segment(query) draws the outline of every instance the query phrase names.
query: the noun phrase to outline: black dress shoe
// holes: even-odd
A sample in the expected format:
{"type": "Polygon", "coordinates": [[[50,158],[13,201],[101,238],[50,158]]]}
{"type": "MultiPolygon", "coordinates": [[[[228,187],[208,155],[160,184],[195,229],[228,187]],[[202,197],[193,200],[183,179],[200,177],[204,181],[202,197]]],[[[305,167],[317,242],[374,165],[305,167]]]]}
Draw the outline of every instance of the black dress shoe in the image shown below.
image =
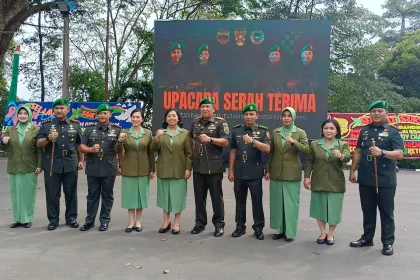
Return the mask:
{"type": "Polygon", "coordinates": [[[25,229],[26,228],[31,228],[32,224],[33,223],[30,222],[26,223],[23,225],[25,229]]]}
{"type": "Polygon", "coordinates": [[[94,223],[85,223],[80,229],[80,231],[87,231],[94,227],[94,223]]]}
{"type": "Polygon", "coordinates": [[[214,235],[215,237],[219,237],[223,236],[224,232],[224,229],[222,228],[216,228],[215,233],[214,231],[214,235]]]}
{"type": "Polygon", "coordinates": [[[132,232],[132,231],[134,227],[128,227],[124,230],[128,233],[132,232]]]}
{"type": "Polygon", "coordinates": [[[204,229],[205,231],[205,227],[203,226],[194,226],[194,227],[191,232],[191,234],[197,234],[201,233],[204,229]]]}
{"type": "Polygon", "coordinates": [[[383,245],[382,253],[383,255],[387,255],[388,256],[393,255],[394,252],[393,247],[392,245],[383,245]]]}
{"type": "Polygon", "coordinates": [[[18,222],[14,222],[16,223],[12,223],[10,227],[11,228],[16,228],[20,226],[21,224],[18,222]]]}
{"type": "Polygon", "coordinates": [[[180,227],[177,229],[172,228],[172,234],[175,235],[179,234],[180,232],[180,227]]]}
{"type": "Polygon", "coordinates": [[[282,233],[275,233],[272,238],[274,240],[278,240],[284,238],[284,234],[282,233]]]}
{"type": "Polygon", "coordinates": [[[72,228],[77,228],[79,227],[79,223],[75,220],[70,220],[66,222],[66,226],[67,225],[72,228]]]}
{"type": "Polygon", "coordinates": [[[264,235],[262,231],[256,230],[258,231],[254,231],[254,236],[255,234],[256,239],[260,240],[264,240],[264,235]]]}
{"type": "Polygon", "coordinates": [[[170,223],[165,227],[163,227],[159,229],[159,233],[165,233],[171,229],[171,223],[170,223]]]}
{"type": "Polygon", "coordinates": [[[318,244],[325,244],[327,239],[327,234],[325,238],[318,238],[317,241],[318,244]]]}
{"type": "Polygon", "coordinates": [[[101,224],[101,225],[99,229],[99,231],[107,231],[108,229],[108,223],[105,223],[101,224]]]}
{"type": "Polygon", "coordinates": [[[288,238],[285,234],[284,239],[286,242],[290,242],[294,240],[293,238],[288,238]]]}
{"type": "Polygon", "coordinates": [[[335,242],[334,237],[334,235],[332,240],[330,240],[326,239],[326,244],[329,245],[334,245],[335,242]]]}
{"type": "Polygon", "coordinates": [[[58,227],[58,223],[54,222],[50,222],[48,226],[48,230],[54,230],[58,227]]]}
{"type": "Polygon", "coordinates": [[[142,227],[141,226],[139,227],[134,227],[134,230],[137,232],[141,232],[142,231],[142,227]]]}
{"type": "Polygon", "coordinates": [[[359,247],[372,246],[374,245],[372,241],[367,241],[363,239],[359,239],[359,240],[351,242],[350,245],[350,247],[359,247]]]}
{"type": "Polygon", "coordinates": [[[236,238],[241,236],[245,234],[246,232],[245,230],[237,228],[231,235],[232,237],[236,238]]]}

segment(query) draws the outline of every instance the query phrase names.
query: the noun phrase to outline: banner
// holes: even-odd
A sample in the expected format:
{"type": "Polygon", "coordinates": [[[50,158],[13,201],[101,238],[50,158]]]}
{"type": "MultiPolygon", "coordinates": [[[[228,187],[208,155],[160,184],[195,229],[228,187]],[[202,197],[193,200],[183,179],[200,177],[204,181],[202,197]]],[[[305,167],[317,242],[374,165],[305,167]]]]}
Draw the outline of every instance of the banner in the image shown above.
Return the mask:
{"type": "Polygon", "coordinates": [[[12,78],[9,92],[8,97],[7,104],[8,104],[13,101],[13,102],[16,101],[17,93],[18,78],[19,72],[19,68],[20,50],[20,46],[17,46],[15,50],[15,52],[13,58],[12,78]]]}
{"type": "MultiPolygon", "coordinates": [[[[409,159],[415,159],[420,158],[420,113],[403,113],[399,114],[391,113],[388,116],[388,123],[400,129],[400,134],[404,141],[404,158],[409,159]]],[[[350,150],[352,155],[356,147],[361,128],[371,123],[370,115],[362,113],[330,113],[329,117],[337,120],[340,125],[342,136],[342,140],[349,143],[350,150]]]]}
{"type": "MultiPolygon", "coordinates": [[[[24,104],[32,109],[33,119],[32,123],[37,126],[40,126],[43,121],[54,118],[52,104],[52,102],[10,102],[7,108],[2,131],[3,133],[7,127],[16,125],[18,121],[16,109],[22,104],[24,104]]],[[[96,113],[95,113],[101,102],[72,102],[70,105],[70,111],[67,116],[70,119],[75,119],[79,121],[83,132],[85,127],[91,124],[97,123],[96,113]]],[[[141,104],[132,102],[108,102],[112,109],[112,116],[110,120],[111,124],[117,124],[123,128],[127,128],[131,127],[130,113],[137,108],[141,108],[141,104]]]]}
{"type": "Polygon", "coordinates": [[[284,107],[293,107],[297,112],[296,125],[306,130],[309,138],[317,139],[319,132],[314,123],[321,123],[327,118],[330,41],[331,26],[328,21],[287,20],[283,21],[267,20],[260,21],[224,20],[173,20],[169,21],[155,21],[154,74],[154,107],[153,130],[159,129],[166,110],[174,108],[179,111],[185,127],[189,129],[192,119],[200,116],[199,105],[202,98],[210,96],[215,99],[215,115],[225,118],[230,127],[243,123],[242,108],[249,103],[256,103],[260,114],[258,123],[273,129],[282,125],[280,113],[284,107]]]}

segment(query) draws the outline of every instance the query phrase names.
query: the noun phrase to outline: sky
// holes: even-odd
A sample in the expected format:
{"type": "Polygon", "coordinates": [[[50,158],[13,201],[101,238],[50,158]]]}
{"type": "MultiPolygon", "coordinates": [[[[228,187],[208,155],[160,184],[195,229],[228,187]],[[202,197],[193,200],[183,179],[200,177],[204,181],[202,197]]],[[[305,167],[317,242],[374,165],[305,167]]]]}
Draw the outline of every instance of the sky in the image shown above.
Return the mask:
{"type": "MultiPolygon", "coordinates": [[[[379,15],[382,15],[384,11],[381,6],[382,5],[384,4],[385,0],[357,0],[357,4],[361,5],[370,10],[370,11],[379,15]]],[[[30,100],[31,98],[31,92],[22,81],[22,77],[20,77],[20,80],[18,86],[18,97],[24,100],[30,100]]],[[[20,59],[21,63],[24,62],[25,58],[21,56],[20,59]]]]}

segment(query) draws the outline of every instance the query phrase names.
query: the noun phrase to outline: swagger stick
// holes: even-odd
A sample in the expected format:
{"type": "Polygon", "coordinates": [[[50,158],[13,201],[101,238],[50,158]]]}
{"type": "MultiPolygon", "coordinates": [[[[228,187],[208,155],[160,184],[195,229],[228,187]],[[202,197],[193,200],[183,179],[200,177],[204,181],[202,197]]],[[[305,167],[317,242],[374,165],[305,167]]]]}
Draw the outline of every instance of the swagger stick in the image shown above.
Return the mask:
{"type": "MultiPolygon", "coordinates": [[[[378,180],[377,165],[376,156],[373,156],[374,166],[375,177],[376,189],[377,194],[378,192],[378,180]]],[[[376,140],[372,139],[372,146],[375,147],[375,141],[376,140]]]]}
{"type": "MultiPolygon", "coordinates": [[[[50,177],[52,177],[53,164],[54,160],[55,146],[55,140],[52,140],[53,144],[52,142],[52,152],[51,156],[50,173],[50,177]]],[[[52,125],[51,128],[51,133],[52,133],[56,131],[55,129],[55,125],[52,125]]]]}

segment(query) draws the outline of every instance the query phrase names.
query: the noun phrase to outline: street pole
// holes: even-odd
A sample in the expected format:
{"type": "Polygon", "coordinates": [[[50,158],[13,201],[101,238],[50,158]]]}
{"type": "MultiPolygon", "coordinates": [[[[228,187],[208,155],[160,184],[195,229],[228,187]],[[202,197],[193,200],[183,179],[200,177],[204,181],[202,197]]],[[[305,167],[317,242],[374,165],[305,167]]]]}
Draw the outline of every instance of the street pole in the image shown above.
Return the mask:
{"type": "Polygon", "coordinates": [[[62,97],[65,98],[69,98],[69,87],[68,83],[69,75],[69,13],[63,13],[64,26],[63,35],[63,66],[62,97]]]}
{"type": "Polygon", "coordinates": [[[107,14],[106,33],[106,53],[105,60],[106,58],[105,65],[105,87],[104,98],[104,102],[108,102],[109,98],[109,40],[110,20],[110,0],[107,0],[107,14]]]}

